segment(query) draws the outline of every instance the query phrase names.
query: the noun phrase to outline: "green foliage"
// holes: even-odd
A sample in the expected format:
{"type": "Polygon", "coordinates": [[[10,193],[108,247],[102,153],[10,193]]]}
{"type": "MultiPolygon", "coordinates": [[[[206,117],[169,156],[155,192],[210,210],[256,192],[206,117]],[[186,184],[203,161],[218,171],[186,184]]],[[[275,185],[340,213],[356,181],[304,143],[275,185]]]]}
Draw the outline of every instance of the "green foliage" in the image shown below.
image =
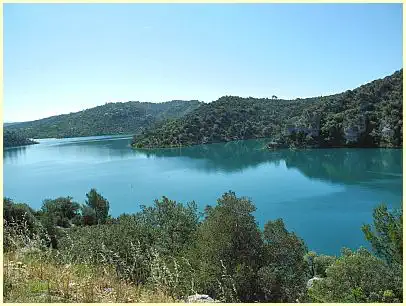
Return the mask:
{"type": "Polygon", "coordinates": [[[86,201],[86,205],[94,210],[95,214],[96,223],[101,224],[105,223],[108,217],[109,207],[109,203],[101,194],[97,193],[96,189],[91,189],[89,193],[86,194],[87,199],[86,201]]]}
{"type": "Polygon", "coordinates": [[[54,222],[57,226],[66,227],[71,227],[71,220],[80,215],[79,214],[80,204],[73,202],[71,197],[60,197],[54,200],[48,199],[44,200],[40,213],[42,215],[47,215],[53,218],[54,222]]]}
{"type": "MultiPolygon", "coordinates": [[[[152,206],[148,207],[143,206],[139,213],[131,215],[126,214],[111,220],[110,224],[72,228],[60,242],[60,250],[65,253],[69,251],[75,260],[94,263],[105,262],[115,266],[119,275],[136,283],[154,283],[165,284],[170,287],[171,294],[180,294],[179,292],[190,288],[191,279],[193,272],[188,260],[183,257],[186,251],[193,243],[198,223],[198,216],[195,203],[184,205],[163,197],[160,201],[156,200],[152,206]],[[169,273],[172,278],[169,283],[164,283],[169,280],[163,276],[169,273]],[[176,278],[174,274],[180,274],[176,278]]],[[[82,212],[84,220],[86,213],[84,208],[82,212]]]]}
{"type": "Polygon", "coordinates": [[[302,240],[293,233],[288,232],[285,227],[282,218],[277,220],[267,222],[264,229],[265,252],[264,266],[259,270],[258,274],[260,281],[260,285],[265,295],[265,300],[275,302],[294,302],[299,298],[305,294],[306,284],[308,273],[308,268],[304,258],[307,248],[302,240]]]}
{"type": "Polygon", "coordinates": [[[335,262],[336,258],[337,257],[324,255],[320,255],[314,258],[315,275],[314,276],[322,277],[326,277],[326,270],[335,262]]]}
{"type": "Polygon", "coordinates": [[[58,138],[88,136],[126,134],[135,134],[139,133],[143,130],[165,120],[178,118],[190,112],[201,104],[197,101],[173,101],[162,103],[144,103],[131,101],[124,103],[107,103],[104,105],[84,110],[79,112],[50,117],[34,121],[18,123],[11,125],[5,126],[5,130],[16,132],[31,138],[58,138]]]}
{"type": "Polygon", "coordinates": [[[148,130],[139,135],[134,136],[133,146],[139,148],[168,147],[173,147],[245,139],[267,137],[271,137],[273,133],[280,130],[280,121],[283,115],[288,116],[296,116],[300,114],[299,110],[295,108],[296,102],[266,99],[244,98],[229,96],[224,96],[213,102],[207,104],[203,104],[198,108],[192,112],[181,118],[160,124],[153,129],[148,130]]]}
{"type": "Polygon", "coordinates": [[[58,247],[58,242],[64,232],[59,228],[67,228],[71,227],[75,220],[80,217],[80,204],[72,201],[72,197],[60,197],[55,199],[48,199],[44,200],[41,209],[36,213],[44,231],[41,234],[43,239],[47,245],[55,249],[59,248],[58,247]]]}
{"type": "Polygon", "coordinates": [[[308,265],[310,277],[326,277],[326,272],[327,268],[333,264],[335,262],[336,258],[335,256],[321,255],[317,255],[315,252],[311,251],[306,254],[304,258],[308,265]]]}
{"type": "Polygon", "coordinates": [[[115,271],[118,278],[155,292],[161,292],[177,300],[197,292],[208,294],[217,300],[225,302],[386,302],[402,302],[402,258],[401,254],[402,238],[402,211],[390,214],[384,205],[374,210],[374,230],[364,225],[366,236],[372,243],[375,252],[382,258],[376,257],[363,248],[355,252],[344,247],[339,258],[309,252],[304,242],[294,233],[287,230],[282,219],[266,222],[262,234],[253,215],[256,206],[246,197],[238,197],[231,191],[219,198],[216,206],[207,206],[202,219],[194,202],[184,205],[164,197],[149,206],[142,206],[141,211],[135,214],[124,214],[116,218],[107,217],[109,204],[94,188],[88,194],[87,205],[81,206],[69,197],[45,200],[41,210],[35,211],[25,204],[16,204],[11,199],[4,198],[4,241],[5,251],[9,252],[23,246],[31,252],[44,252],[46,260],[51,259],[58,265],[68,267],[73,263],[88,267],[102,267],[115,271]],[[307,280],[315,276],[321,277],[306,290],[307,280]],[[39,238],[39,244],[30,243],[39,238]]]}
{"type": "Polygon", "coordinates": [[[80,222],[78,223],[83,223],[83,225],[93,225],[97,224],[96,212],[93,208],[86,205],[83,205],[82,208],[82,216],[81,220],[77,220],[80,222]]]}
{"type": "Polygon", "coordinates": [[[399,266],[395,268],[387,266],[384,261],[373,256],[365,249],[362,248],[355,252],[347,250],[326,270],[326,277],[321,280],[316,281],[309,290],[309,295],[314,302],[327,302],[331,303],[338,302],[356,303],[369,302],[402,302],[402,268],[399,266]]]}
{"type": "Polygon", "coordinates": [[[3,220],[8,223],[13,223],[18,224],[27,223],[28,229],[33,230],[36,220],[35,216],[35,211],[25,203],[14,203],[13,199],[5,198],[3,200],[3,220]]]}
{"type": "Polygon", "coordinates": [[[45,214],[40,217],[41,224],[44,230],[45,231],[41,233],[41,237],[48,247],[52,247],[53,249],[57,249],[58,247],[58,241],[61,236],[61,230],[57,228],[57,224],[56,223],[57,221],[53,215],[49,214],[45,214]]]}
{"type": "Polygon", "coordinates": [[[199,263],[199,270],[201,274],[200,283],[209,295],[219,298],[220,292],[216,282],[222,279],[222,275],[229,275],[234,281],[235,289],[237,293],[237,298],[242,301],[252,300],[257,293],[256,271],[258,270],[261,261],[262,243],[261,234],[252,214],[255,210],[255,207],[249,199],[243,197],[238,199],[233,192],[227,192],[218,201],[217,206],[207,208],[205,219],[199,228],[198,232],[196,254],[196,259],[199,263]]]}
{"type": "Polygon", "coordinates": [[[402,265],[403,261],[403,210],[401,209],[392,213],[388,211],[387,207],[384,205],[380,205],[379,207],[375,208],[373,214],[374,221],[373,230],[371,225],[364,225],[362,228],[366,238],[371,244],[376,255],[384,259],[389,264],[395,263],[396,264],[402,265]]]}
{"type": "Polygon", "coordinates": [[[70,255],[72,261],[94,264],[101,263],[109,264],[114,266],[118,275],[135,283],[145,283],[149,275],[149,270],[150,256],[149,251],[153,241],[144,228],[136,219],[133,215],[132,217],[120,219],[116,224],[106,224],[71,228],[59,241],[59,249],[61,253],[70,255]]]}
{"type": "Polygon", "coordinates": [[[3,147],[11,147],[27,145],[33,144],[37,144],[38,142],[32,140],[25,137],[26,136],[21,135],[21,133],[13,131],[3,130],[3,147]]]}
{"type": "Polygon", "coordinates": [[[353,90],[331,96],[294,100],[244,98],[233,96],[224,96],[213,102],[202,105],[183,117],[163,123],[134,136],[133,147],[140,148],[174,147],[255,138],[273,138],[278,145],[298,147],[314,146],[331,147],[355,146],[360,147],[400,147],[402,143],[402,88],[403,68],[390,76],[377,80],[353,90]]]}
{"type": "Polygon", "coordinates": [[[163,255],[169,255],[173,256],[181,254],[187,249],[191,247],[192,243],[195,239],[195,235],[199,220],[199,216],[197,212],[197,207],[194,202],[189,203],[185,206],[181,204],[164,197],[160,200],[155,200],[154,205],[149,207],[145,206],[141,206],[141,212],[137,214],[138,220],[147,228],[149,232],[153,233],[154,239],[154,246],[159,253],[163,255]]]}
{"type": "Polygon", "coordinates": [[[315,268],[314,259],[316,258],[317,254],[317,253],[313,251],[309,251],[304,257],[305,262],[308,264],[309,271],[309,275],[312,277],[314,277],[316,275],[315,268]]]}
{"type": "Polygon", "coordinates": [[[10,198],[3,198],[3,217],[4,241],[3,245],[5,250],[9,250],[15,248],[16,244],[12,236],[19,236],[23,233],[28,239],[32,239],[34,235],[39,232],[39,223],[35,216],[34,210],[24,203],[14,203],[10,198]]]}

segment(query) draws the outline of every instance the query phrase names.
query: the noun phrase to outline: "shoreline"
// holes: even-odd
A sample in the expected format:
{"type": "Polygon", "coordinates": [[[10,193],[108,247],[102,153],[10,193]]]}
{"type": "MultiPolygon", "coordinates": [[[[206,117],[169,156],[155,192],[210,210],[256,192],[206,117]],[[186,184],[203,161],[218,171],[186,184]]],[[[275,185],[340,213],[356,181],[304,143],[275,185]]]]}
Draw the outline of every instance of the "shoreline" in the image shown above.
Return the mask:
{"type": "MultiPolygon", "coordinates": [[[[358,146],[354,145],[342,146],[322,146],[318,145],[310,146],[290,147],[289,145],[281,144],[278,145],[274,148],[270,148],[268,143],[262,148],[271,151],[282,149],[300,150],[307,149],[341,149],[339,148],[348,149],[352,148],[357,149],[403,149],[403,146],[390,147],[388,146],[358,146]]],[[[138,150],[143,150],[147,151],[149,150],[170,149],[174,149],[178,148],[178,149],[191,147],[201,145],[207,145],[224,143],[228,143],[240,141],[259,140],[264,140],[269,138],[265,137],[263,138],[254,138],[242,139],[226,141],[210,142],[204,143],[197,143],[185,145],[173,146],[162,146],[152,147],[148,146],[142,147],[135,147],[132,142],[129,146],[133,149],[138,150]]]]}

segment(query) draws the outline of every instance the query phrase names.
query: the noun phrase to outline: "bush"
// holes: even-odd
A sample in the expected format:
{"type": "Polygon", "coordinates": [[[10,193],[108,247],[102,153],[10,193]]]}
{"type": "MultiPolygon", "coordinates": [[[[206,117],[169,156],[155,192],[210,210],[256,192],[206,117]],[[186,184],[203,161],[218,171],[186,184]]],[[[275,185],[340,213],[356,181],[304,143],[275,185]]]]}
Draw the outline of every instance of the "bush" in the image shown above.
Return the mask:
{"type": "Polygon", "coordinates": [[[373,229],[371,225],[365,225],[362,227],[365,237],[371,244],[376,255],[384,259],[389,264],[395,263],[394,264],[403,265],[403,210],[401,209],[392,213],[388,211],[387,207],[384,205],[380,205],[379,207],[375,208],[373,214],[374,222],[373,229]]]}
{"type": "Polygon", "coordinates": [[[247,198],[237,198],[235,194],[230,191],[222,196],[218,201],[218,205],[214,207],[207,207],[205,218],[198,230],[196,251],[193,255],[196,263],[199,267],[200,275],[199,283],[201,290],[217,299],[224,292],[231,292],[236,291],[236,295],[233,299],[228,293],[227,301],[233,302],[234,298],[243,301],[253,300],[257,295],[257,287],[256,273],[261,263],[262,243],[261,234],[252,214],[255,210],[253,203],[247,198]],[[228,275],[227,281],[221,282],[224,275],[228,275]],[[223,287],[228,284],[228,288],[223,287]]]}
{"type": "Polygon", "coordinates": [[[309,295],[314,302],[326,302],[330,303],[341,302],[353,303],[376,302],[382,302],[390,300],[392,302],[402,302],[402,270],[401,266],[396,267],[390,267],[382,260],[373,256],[365,249],[362,248],[355,252],[345,249],[343,253],[326,271],[326,278],[315,282],[313,286],[309,289],[309,295]]]}
{"type": "Polygon", "coordinates": [[[362,248],[355,252],[344,248],[339,258],[308,252],[305,243],[294,233],[287,230],[282,219],[267,222],[262,234],[253,215],[256,206],[246,197],[239,198],[232,192],[225,193],[218,201],[218,205],[206,207],[202,221],[194,202],[184,205],[164,197],[149,207],[143,206],[138,214],[124,214],[116,218],[106,217],[105,209],[109,206],[107,201],[95,192],[89,198],[96,198],[104,213],[97,214],[96,209],[85,204],[82,208],[69,197],[45,201],[40,211],[36,212],[24,204],[16,204],[10,199],[4,198],[4,251],[17,250],[40,252],[43,261],[54,260],[57,264],[65,267],[74,264],[89,267],[101,267],[115,270],[117,276],[128,284],[140,285],[155,292],[159,291],[177,300],[198,292],[208,294],[217,300],[225,302],[298,302],[401,302],[403,298],[402,291],[402,232],[402,213],[389,213],[385,207],[378,207],[374,213],[374,231],[367,225],[363,229],[380,259],[362,248]],[[306,290],[307,280],[314,276],[323,277],[306,290]]]}
{"type": "Polygon", "coordinates": [[[97,222],[96,211],[92,208],[88,206],[83,205],[82,208],[82,219],[78,221],[82,221],[83,223],[83,225],[93,225],[97,224],[97,222]]]}
{"type": "Polygon", "coordinates": [[[266,301],[279,302],[294,302],[299,298],[305,294],[306,288],[306,284],[308,273],[308,268],[304,259],[307,249],[303,241],[293,233],[288,232],[285,227],[282,218],[266,223],[264,230],[264,238],[265,242],[264,251],[264,266],[258,271],[259,282],[266,301]]]}
{"type": "Polygon", "coordinates": [[[31,209],[27,204],[21,203],[14,203],[10,198],[4,198],[3,203],[3,219],[4,239],[3,246],[5,251],[16,248],[20,243],[25,243],[28,241],[23,241],[21,240],[33,239],[35,235],[39,234],[41,227],[39,221],[36,219],[34,210],[31,209]]]}
{"type": "Polygon", "coordinates": [[[199,221],[199,216],[196,204],[193,202],[186,205],[172,201],[165,197],[160,200],[155,200],[154,205],[149,207],[143,206],[141,208],[141,212],[137,214],[138,220],[144,225],[148,232],[153,233],[154,246],[160,254],[174,256],[183,253],[194,244],[196,231],[199,221]]]}
{"type": "Polygon", "coordinates": [[[319,255],[314,258],[315,275],[314,276],[322,277],[326,277],[327,276],[326,271],[328,267],[329,267],[335,262],[336,258],[337,257],[324,255],[319,255]]]}
{"type": "MultiPolygon", "coordinates": [[[[111,219],[109,223],[92,226],[72,228],[60,242],[61,252],[70,253],[73,260],[92,263],[107,262],[114,265],[121,276],[136,283],[145,283],[151,276],[151,267],[153,260],[159,263],[158,267],[163,267],[177,269],[183,265],[182,254],[192,243],[198,222],[198,217],[195,204],[191,203],[185,206],[170,200],[164,197],[161,201],[156,201],[152,207],[142,207],[142,211],[134,215],[122,215],[116,219],[111,219]],[[173,263],[176,256],[176,264],[173,263]]],[[[84,220],[90,215],[93,210],[87,207],[82,212],[84,220]]]]}
{"type": "Polygon", "coordinates": [[[97,224],[104,224],[108,217],[109,207],[109,203],[101,194],[97,193],[96,189],[91,189],[89,193],[86,194],[87,199],[86,202],[87,205],[94,210],[97,224]]]}

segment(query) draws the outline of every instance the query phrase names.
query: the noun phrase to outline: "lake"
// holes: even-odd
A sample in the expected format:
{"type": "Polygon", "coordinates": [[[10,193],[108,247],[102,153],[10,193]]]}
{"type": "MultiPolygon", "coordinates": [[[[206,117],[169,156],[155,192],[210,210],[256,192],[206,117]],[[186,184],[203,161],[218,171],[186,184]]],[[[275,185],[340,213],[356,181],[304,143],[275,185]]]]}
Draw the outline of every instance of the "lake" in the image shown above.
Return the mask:
{"type": "Polygon", "coordinates": [[[400,208],[402,197],[402,151],[397,149],[344,149],[288,150],[267,151],[262,149],[266,140],[253,140],[188,147],[179,149],[134,150],[129,147],[132,138],[123,136],[104,136],[64,139],[44,139],[37,145],[6,149],[3,154],[4,168],[4,196],[19,202],[24,202],[39,210],[44,199],[69,196],[84,204],[86,192],[95,187],[110,203],[110,212],[113,216],[139,211],[141,205],[151,205],[154,199],[164,196],[183,203],[194,200],[202,211],[206,205],[215,205],[217,199],[225,192],[231,190],[239,196],[246,196],[252,199],[257,208],[255,215],[261,228],[267,220],[282,218],[287,228],[302,237],[310,249],[327,254],[338,254],[343,246],[354,248],[363,245],[367,246],[360,228],[362,224],[372,222],[372,209],[383,201],[391,208],[400,208]]]}

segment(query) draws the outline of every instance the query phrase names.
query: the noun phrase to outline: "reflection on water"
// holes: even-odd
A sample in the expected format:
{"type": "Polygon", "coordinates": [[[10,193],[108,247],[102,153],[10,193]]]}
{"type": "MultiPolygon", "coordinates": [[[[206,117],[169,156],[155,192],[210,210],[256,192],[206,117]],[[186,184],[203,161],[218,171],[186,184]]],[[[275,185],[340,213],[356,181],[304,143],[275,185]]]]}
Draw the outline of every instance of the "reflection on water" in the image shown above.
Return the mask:
{"type": "Polygon", "coordinates": [[[93,137],[76,138],[57,140],[42,140],[41,145],[18,147],[7,149],[3,152],[4,163],[24,163],[27,150],[30,154],[30,159],[41,158],[45,160],[52,158],[62,159],[68,157],[83,160],[89,159],[96,160],[110,160],[136,158],[146,158],[165,159],[172,158],[196,170],[216,173],[220,171],[226,173],[241,172],[249,168],[254,168],[265,163],[270,163],[278,167],[282,162],[289,169],[297,169],[308,178],[321,180],[332,183],[351,184],[363,184],[369,181],[397,179],[402,176],[402,152],[398,149],[337,149],[293,150],[283,149],[275,151],[269,151],[263,148],[267,144],[267,140],[252,140],[194,146],[183,148],[143,150],[130,148],[131,138],[120,136],[101,136],[97,138],[93,137]]]}
{"type": "Polygon", "coordinates": [[[3,156],[4,162],[17,162],[22,159],[23,159],[26,153],[26,146],[20,146],[22,147],[18,147],[8,148],[3,151],[3,156]]]}
{"type": "Polygon", "coordinates": [[[135,150],[130,148],[131,137],[115,136],[39,140],[41,144],[7,149],[3,152],[4,170],[4,195],[29,204],[35,208],[40,208],[43,199],[69,195],[81,203],[90,188],[96,187],[110,202],[112,216],[138,211],[141,204],[149,205],[155,199],[164,195],[184,203],[195,199],[201,210],[206,205],[214,205],[222,193],[232,189],[237,195],[251,197],[257,207],[256,218],[261,226],[270,219],[282,217],[289,229],[297,232],[313,250],[328,253],[338,253],[342,246],[355,247],[365,243],[360,228],[363,223],[370,222],[373,207],[384,201],[391,207],[399,207],[402,195],[402,151],[394,149],[325,149],[292,151],[288,150],[267,151],[263,149],[268,140],[250,140],[173,149],[135,150]]]}
{"type": "Polygon", "coordinates": [[[72,160],[107,160],[130,157],[136,154],[130,147],[131,137],[121,135],[119,136],[110,136],[84,137],[61,139],[39,139],[40,144],[31,146],[17,147],[6,149],[3,153],[3,157],[4,163],[17,163],[21,164],[25,162],[35,162],[53,160],[61,160],[65,159],[72,160]],[[30,157],[26,161],[24,157],[28,151],[30,157]]]}
{"type": "Polygon", "coordinates": [[[176,149],[146,150],[137,150],[149,157],[156,157],[160,158],[171,157],[185,157],[204,161],[204,163],[198,163],[190,164],[201,170],[211,172],[220,170],[226,172],[242,171],[247,168],[253,168],[264,163],[271,163],[277,166],[284,162],[287,168],[297,169],[306,177],[334,183],[351,184],[359,184],[371,181],[394,178],[396,180],[402,176],[402,165],[401,150],[395,149],[332,149],[298,150],[283,149],[275,151],[263,150],[266,140],[249,140],[245,141],[230,142],[225,144],[216,144],[176,149]]]}

